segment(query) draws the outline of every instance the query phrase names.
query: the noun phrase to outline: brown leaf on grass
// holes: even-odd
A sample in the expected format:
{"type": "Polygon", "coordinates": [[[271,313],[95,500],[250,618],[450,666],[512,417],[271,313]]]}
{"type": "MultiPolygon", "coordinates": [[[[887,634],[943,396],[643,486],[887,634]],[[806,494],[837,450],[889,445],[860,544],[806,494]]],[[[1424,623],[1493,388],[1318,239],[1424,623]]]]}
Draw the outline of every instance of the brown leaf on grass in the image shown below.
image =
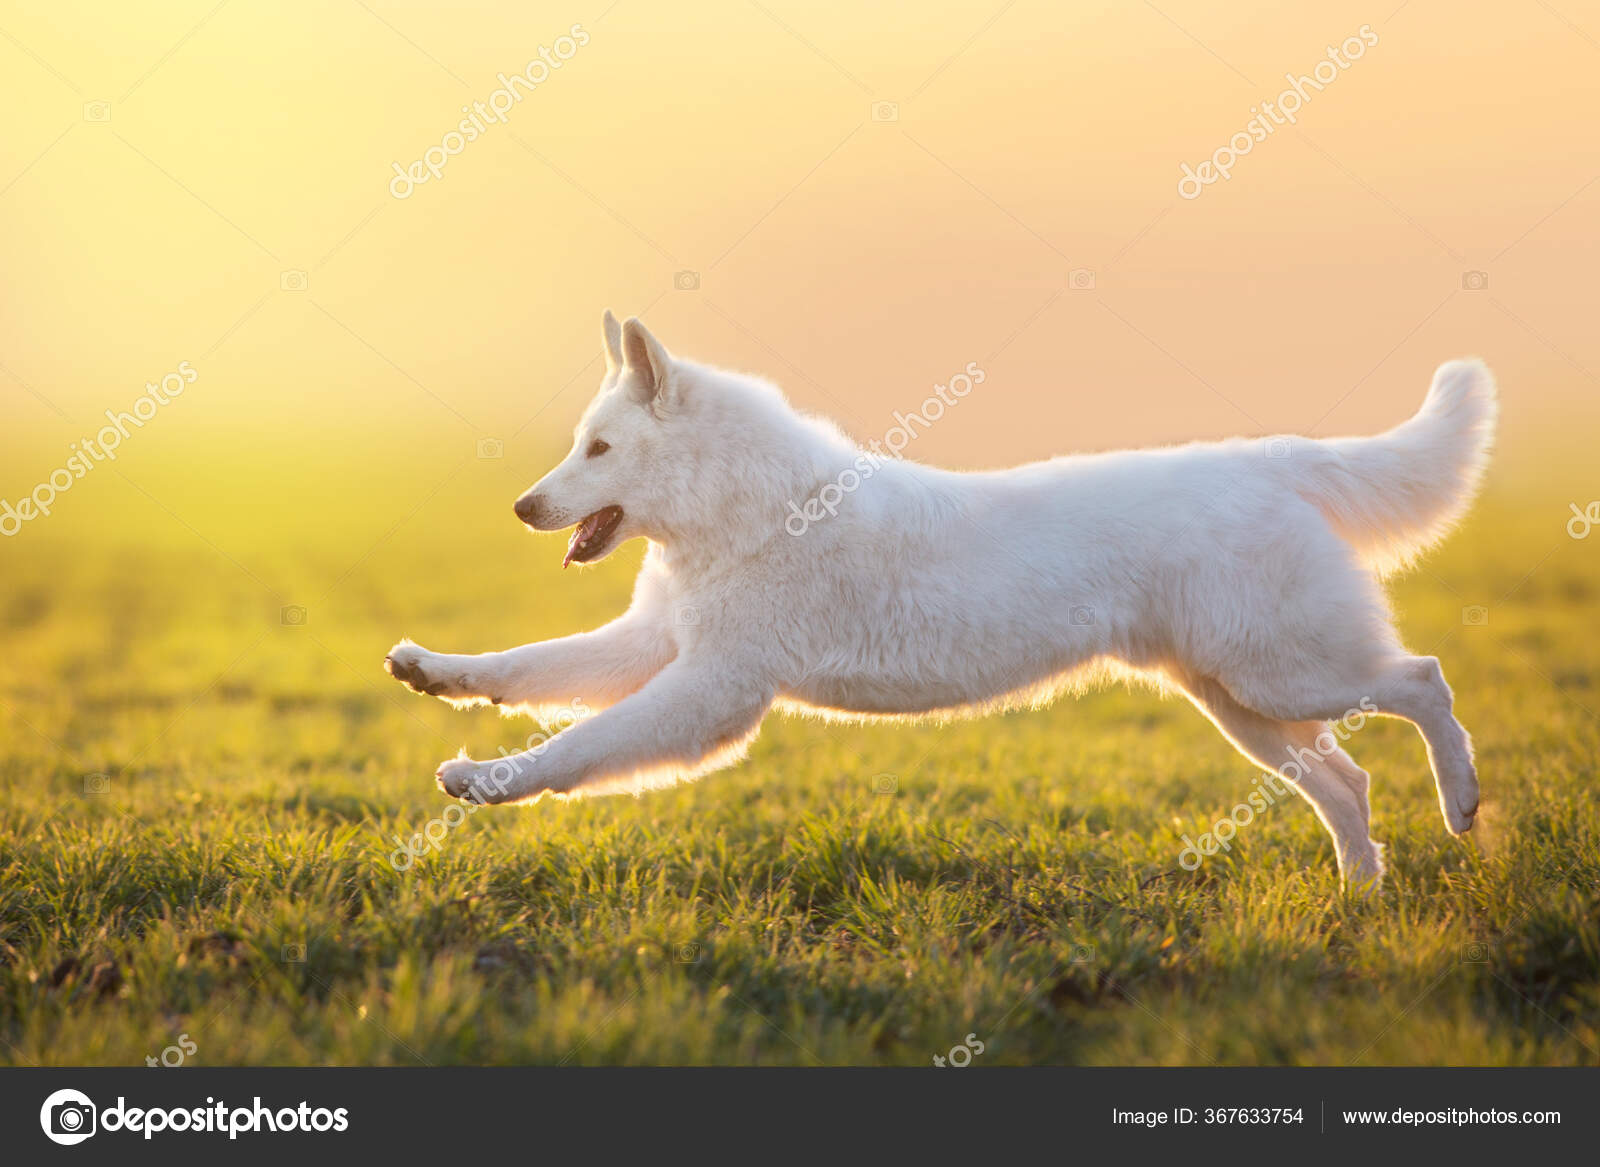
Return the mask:
{"type": "Polygon", "coordinates": [[[100,997],[114,996],[124,985],[124,978],[120,969],[114,961],[107,960],[97,963],[91,970],[85,983],[89,992],[100,997]]]}
{"type": "Polygon", "coordinates": [[[250,956],[250,949],[243,939],[235,934],[221,931],[214,931],[209,933],[193,936],[188,940],[185,952],[177,959],[180,967],[187,965],[191,959],[200,960],[208,958],[219,960],[231,966],[243,964],[250,956]]]}
{"type": "Polygon", "coordinates": [[[525,978],[534,976],[550,967],[550,962],[535,951],[509,940],[501,939],[483,945],[475,955],[473,965],[474,971],[486,975],[505,973],[525,978]]]}
{"type": "Polygon", "coordinates": [[[71,990],[80,983],[90,995],[101,997],[114,996],[124,985],[123,974],[114,960],[107,959],[97,961],[85,969],[85,964],[76,956],[68,956],[59,962],[52,971],[49,980],[51,988],[71,990]]]}
{"type": "Polygon", "coordinates": [[[60,988],[65,983],[76,976],[80,970],[80,963],[76,957],[68,956],[58,963],[50,975],[49,982],[51,988],[60,988]]]}

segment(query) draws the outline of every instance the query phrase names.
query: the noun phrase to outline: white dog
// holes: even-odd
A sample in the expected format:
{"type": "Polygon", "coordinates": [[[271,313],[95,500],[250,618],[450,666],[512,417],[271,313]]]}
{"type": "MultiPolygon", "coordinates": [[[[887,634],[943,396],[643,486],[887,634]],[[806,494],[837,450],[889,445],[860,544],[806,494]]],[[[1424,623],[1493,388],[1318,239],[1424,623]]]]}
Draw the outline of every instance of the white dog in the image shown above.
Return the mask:
{"type": "Polygon", "coordinates": [[[1486,462],[1497,409],[1492,378],[1480,361],[1441,365],[1417,416],[1374,438],[1235,440],[1060,458],[1003,471],[956,473],[864,452],[828,423],[796,412],[770,384],[672,357],[637,319],[622,325],[605,313],[606,376],[566,458],[516,502],[516,515],[537,531],[574,527],[566,562],[593,563],[634,535],[650,540],[629,611],[596,631],[490,654],[440,655],[403,640],[385,660],[389,672],[415,689],[460,705],[484,702],[536,712],[580,700],[602,710],[532,750],[487,763],[462,757],[442,764],[436,778],[449,795],[494,803],[650,789],[725,766],[743,754],[772,704],[841,717],[951,716],[1039,702],[1098,675],[1140,676],[1181,691],[1253,762],[1273,772],[1298,759],[1294,784],[1331,832],[1346,885],[1374,887],[1383,873],[1380,847],[1369,838],[1368,776],[1334,741],[1328,722],[1362,709],[1410,720],[1425,737],[1445,824],[1456,835],[1471,829],[1480,798],[1471,750],[1437,660],[1402,648],[1378,581],[1441,537],[1469,504],[1486,462]]]}

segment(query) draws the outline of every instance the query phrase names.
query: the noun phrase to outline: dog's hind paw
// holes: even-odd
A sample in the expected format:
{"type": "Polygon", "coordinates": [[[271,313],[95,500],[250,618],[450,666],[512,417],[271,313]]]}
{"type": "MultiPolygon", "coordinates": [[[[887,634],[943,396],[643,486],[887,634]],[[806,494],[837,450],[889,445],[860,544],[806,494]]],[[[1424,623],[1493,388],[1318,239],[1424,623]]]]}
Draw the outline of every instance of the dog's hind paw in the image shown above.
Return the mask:
{"type": "Polygon", "coordinates": [[[1475,771],[1469,767],[1463,774],[1458,775],[1455,782],[1448,787],[1442,784],[1440,788],[1440,803],[1445,822],[1451,834],[1458,837],[1463,836],[1472,830],[1479,808],[1479,786],[1475,771]]]}
{"type": "Polygon", "coordinates": [[[1384,846],[1368,839],[1366,846],[1345,857],[1340,869],[1341,882],[1345,890],[1362,899],[1370,899],[1381,889],[1386,872],[1386,865],[1384,861],[1384,846]]]}

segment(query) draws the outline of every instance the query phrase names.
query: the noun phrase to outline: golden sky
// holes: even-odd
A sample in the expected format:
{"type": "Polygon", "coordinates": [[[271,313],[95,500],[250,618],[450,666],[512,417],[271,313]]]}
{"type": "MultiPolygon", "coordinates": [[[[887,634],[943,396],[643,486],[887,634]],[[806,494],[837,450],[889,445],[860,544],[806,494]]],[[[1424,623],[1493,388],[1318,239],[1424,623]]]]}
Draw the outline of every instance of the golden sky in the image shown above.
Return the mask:
{"type": "Polygon", "coordinates": [[[1490,360],[1505,392],[1508,444],[1560,427],[1593,433],[1600,354],[1600,5],[1591,0],[1345,3],[1037,0],[870,4],[782,0],[399,3],[386,0],[202,0],[145,5],[0,3],[0,404],[0,497],[20,496],[146,383],[189,361],[197,381],[131,444],[123,464],[173,496],[216,469],[251,464],[306,491],[350,486],[350,458],[382,451],[392,466],[359,489],[426,488],[486,436],[506,442],[506,483],[531,481],[595,387],[599,312],[641,315],[674,351],[765,374],[866,441],[972,361],[987,380],[909,453],[951,465],[993,465],[1081,449],[1240,433],[1375,431],[1412,412],[1439,360],[1473,352],[1490,360]],[[1366,26],[1375,42],[1196,199],[1180,197],[1177,180],[1247,126],[1258,107],[1366,26]],[[400,200],[389,184],[517,73],[569,35],[573,51],[503,114],[400,200]]]}

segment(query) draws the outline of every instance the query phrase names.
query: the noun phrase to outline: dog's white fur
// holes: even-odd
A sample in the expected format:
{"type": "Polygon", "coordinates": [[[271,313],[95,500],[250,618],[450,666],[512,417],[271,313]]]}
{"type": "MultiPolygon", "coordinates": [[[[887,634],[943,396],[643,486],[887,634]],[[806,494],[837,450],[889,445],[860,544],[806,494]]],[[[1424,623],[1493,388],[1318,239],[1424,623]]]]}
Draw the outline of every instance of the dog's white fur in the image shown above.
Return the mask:
{"type": "Polygon", "coordinates": [[[1481,361],[1453,361],[1438,368],[1420,413],[1375,437],[1274,443],[1246,439],[1059,458],[998,472],[959,473],[892,459],[799,536],[784,521],[862,455],[833,425],[793,410],[777,389],[759,380],[673,358],[636,319],[620,327],[608,311],[603,330],[607,371],[568,456],[519,501],[519,513],[541,530],[559,530],[608,505],[625,513],[605,551],[636,535],[651,543],[627,613],[592,632],[483,655],[440,655],[403,640],[386,664],[413,687],[461,705],[486,702],[537,713],[578,699],[601,710],[532,751],[496,762],[446,761],[436,776],[447,794],[495,803],[646,789],[723,767],[742,755],[773,703],[831,716],[941,717],[1038,702],[1099,674],[1138,675],[1183,692],[1245,756],[1269,770],[1314,757],[1296,784],[1333,836],[1344,881],[1371,889],[1383,875],[1380,847],[1369,838],[1368,776],[1341,748],[1326,752],[1328,722],[1367,705],[1414,723],[1425,738],[1446,826],[1456,835],[1471,829],[1480,796],[1470,747],[1436,658],[1412,656],[1400,645],[1379,581],[1441,537],[1468,506],[1486,463],[1497,411],[1493,380],[1481,361]]]}

